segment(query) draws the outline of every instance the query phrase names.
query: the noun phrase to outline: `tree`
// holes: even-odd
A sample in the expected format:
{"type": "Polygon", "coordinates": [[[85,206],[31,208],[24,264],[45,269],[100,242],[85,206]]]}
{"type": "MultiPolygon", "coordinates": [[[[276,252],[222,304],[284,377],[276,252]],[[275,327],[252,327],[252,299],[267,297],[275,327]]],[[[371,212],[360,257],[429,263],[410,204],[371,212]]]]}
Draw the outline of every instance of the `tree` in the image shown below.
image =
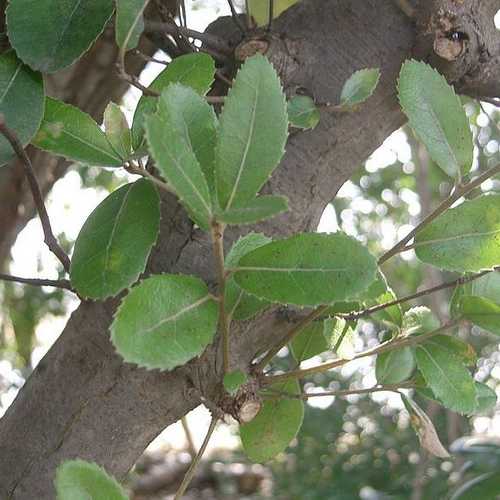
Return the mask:
{"type": "MultiPolygon", "coordinates": [[[[175,57],[190,47],[186,35],[200,38],[220,59],[219,76],[208,100],[217,104],[234,72],[227,51],[243,59],[262,51],[277,69],[286,93],[292,96],[299,90],[312,98],[321,111],[321,121],[313,131],[291,131],[284,158],[264,189],[264,193],[287,195],[290,210],[251,229],[288,243],[292,234],[314,230],[325,206],[369,154],[406,120],[396,97],[396,80],[404,61],[412,56],[433,64],[461,94],[492,100],[499,95],[499,35],[492,20],[500,6],[496,0],[461,3],[437,0],[413,7],[406,2],[385,2],[303,0],[272,22],[272,36],[262,31],[257,38],[243,39],[236,19],[221,19],[211,27],[209,34],[197,34],[173,25],[158,1],[146,13],[146,34],[160,47],[175,57]],[[381,77],[375,94],[358,109],[344,114],[337,103],[346,82],[357,69],[380,67],[381,77]],[[158,21],[173,36],[158,31],[158,21]]],[[[104,300],[83,300],[53,348],[39,365],[0,423],[0,493],[8,498],[52,498],[54,470],[65,459],[77,457],[100,463],[107,471],[121,478],[155,435],[201,402],[219,402],[226,392],[221,384],[225,371],[248,373],[251,362],[264,352],[266,364],[283,344],[327,311],[315,309],[312,314],[285,314],[274,306],[250,321],[234,323],[229,343],[223,329],[200,357],[168,372],[147,371],[121,361],[107,335],[120,299],[111,298],[104,300]]],[[[212,261],[212,242],[217,256],[223,255],[219,225],[209,235],[209,221],[189,199],[162,162],[162,141],[154,132],[174,121],[169,107],[183,101],[191,106],[195,96],[184,94],[185,100],[163,94],[157,116],[146,120],[151,153],[162,175],[183,199],[197,228],[172,193],[162,192],[160,236],[148,262],[147,274],[182,273],[198,276],[215,291],[227,278],[212,261]]],[[[59,14],[38,2],[40,13],[26,0],[11,0],[8,15],[8,34],[18,57],[33,69],[50,72],[69,64],[88,47],[74,42],[53,47],[44,26],[38,24],[46,11],[60,24],[59,14]]],[[[465,184],[470,164],[463,128],[448,126],[453,115],[438,132],[445,132],[447,148],[444,152],[431,140],[426,142],[436,162],[460,181],[454,194],[442,204],[440,213],[498,171],[491,171],[465,184]]],[[[436,73],[420,63],[406,63],[399,84],[400,100],[412,126],[423,140],[430,127],[421,128],[422,91],[414,83],[425,73],[427,86],[439,93],[446,87],[436,73]]],[[[420,256],[423,260],[453,271],[477,273],[457,278],[445,286],[464,285],[498,264],[498,241],[492,238],[487,251],[461,260],[448,252],[420,256]]],[[[416,350],[416,358],[425,380],[439,400],[455,409],[469,412],[476,393],[450,401],[449,391],[433,386],[433,360],[447,357],[442,344],[416,350]]],[[[262,268],[258,250],[246,257],[247,275],[236,267],[237,285],[263,298],[300,305],[317,305],[337,299],[322,296],[312,303],[299,299],[283,300],[283,289],[269,297],[260,287],[266,277],[251,278],[251,268],[262,268]]],[[[61,121],[76,111],[47,99],[44,122],[34,142],[43,148],[74,158],[74,150],[63,150],[46,114],[50,112],[61,121]]],[[[469,292],[459,300],[461,314],[489,329],[498,305],[481,295],[469,292]]],[[[448,212],[454,221],[469,217],[479,225],[478,213],[487,212],[498,225],[496,197],[482,197],[467,204],[472,213],[448,212]]],[[[20,160],[15,179],[3,182],[0,189],[9,189],[29,163],[17,139],[21,134],[7,119],[0,129],[16,148],[20,160]]],[[[427,312],[420,310],[407,317],[407,329],[426,325],[424,335],[435,336],[441,328],[427,312]]],[[[100,2],[91,21],[103,20],[99,28],[83,27],[84,38],[92,42],[113,12],[112,2],[100,2]]],[[[82,75],[103,75],[88,54],[86,69],[78,62],[73,92],[78,99],[82,75]]],[[[416,240],[433,242],[444,230],[436,214],[416,240]]],[[[3,244],[7,249],[25,219],[11,216],[6,219],[3,244]]],[[[334,236],[335,245],[345,245],[352,274],[356,276],[358,246],[334,236]]],[[[308,235],[278,250],[293,255],[294,248],[322,245],[324,241],[308,235]]],[[[124,52],[113,47],[113,58],[118,57],[120,78],[139,86],[137,79],[125,72],[124,52]]],[[[248,229],[238,227],[224,232],[225,253],[248,229]]],[[[107,102],[116,97],[109,88],[90,108],[97,116],[107,102]]],[[[426,418],[408,401],[410,410],[422,427],[430,433],[426,418]]],[[[334,311],[335,318],[325,320],[332,335],[338,335],[339,311],[334,311]]],[[[422,341],[422,337],[404,338],[397,346],[409,348],[422,341]]],[[[67,267],[65,255],[48,233],[48,242],[67,267]]],[[[344,322],[376,311],[347,311],[344,322]]],[[[460,365],[452,367],[467,386],[469,373],[460,365]]],[[[245,64],[261,64],[256,76],[266,73],[264,59],[257,57],[245,64]]],[[[227,200],[227,189],[218,186],[220,200],[227,200]]],[[[372,307],[386,310],[391,297],[372,307]]],[[[154,169],[139,172],[147,177],[159,175],[154,169]]],[[[128,34],[119,42],[126,48],[132,38],[128,34]]],[[[157,89],[142,89],[154,100],[157,89]]],[[[205,321],[213,322],[213,310],[206,312],[205,321]]],[[[102,54],[97,45],[92,50],[97,60],[102,54]]],[[[393,251],[403,250],[414,234],[393,251]]],[[[138,69],[127,63],[126,69],[132,74],[138,69]]],[[[234,415],[246,418],[238,405],[234,415]]],[[[50,188],[50,182],[42,185],[42,194],[50,188]]],[[[294,409],[301,399],[290,399],[294,409]]],[[[144,180],[135,185],[146,190],[144,180]]],[[[279,133],[274,146],[281,146],[279,133]]],[[[53,284],[70,287],[66,281],[53,284]]],[[[371,266],[367,256],[363,268],[371,266]]],[[[250,200],[242,196],[242,205],[250,200]]]]}

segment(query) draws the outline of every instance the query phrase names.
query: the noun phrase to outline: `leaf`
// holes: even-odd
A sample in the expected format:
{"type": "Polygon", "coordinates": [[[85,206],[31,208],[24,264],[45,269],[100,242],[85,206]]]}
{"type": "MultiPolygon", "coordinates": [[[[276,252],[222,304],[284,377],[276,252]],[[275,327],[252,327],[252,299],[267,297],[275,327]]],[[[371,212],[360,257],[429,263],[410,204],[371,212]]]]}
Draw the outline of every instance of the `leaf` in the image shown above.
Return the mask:
{"type": "Polygon", "coordinates": [[[91,45],[103,30],[114,10],[114,2],[110,0],[46,0],[10,0],[6,13],[9,40],[18,55],[23,61],[34,69],[47,73],[52,73],[70,65],[89,49],[91,45]]]}
{"type": "Polygon", "coordinates": [[[341,93],[340,102],[341,106],[352,107],[362,103],[368,99],[374,92],[380,80],[380,70],[377,68],[372,68],[368,69],[363,69],[355,72],[345,83],[341,93]]]}
{"type": "MultiPolygon", "coordinates": [[[[285,450],[289,444],[296,436],[302,424],[304,413],[304,405],[302,400],[276,397],[276,399],[266,399],[260,411],[252,421],[240,426],[240,435],[244,451],[251,461],[261,463],[266,462],[285,450]]],[[[294,395],[300,394],[300,387],[297,381],[292,380],[285,383],[271,386],[272,389],[294,395]]]]}
{"type": "MultiPolygon", "coordinates": [[[[173,60],[168,65],[152,83],[148,89],[160,93],[173,83],[178,83],[191,88],[200,95],[205,95],[208,91],[213,83],[215,71],[215,67],[213,59],[207,54],[201,53],[193,53],[178,57],[173,60]]],[[[137,107],[134,114],[132,128],[133,146],[134,150],[138,150],[144,142],[144,125],[146,116],[156,111],[158,101],[158,97],[146,96],[142,96],[138,103],[137,107]]]]}
{"type": "MultiPolygon", "coordinates": [[[[0,112],[3,116],[6,125],[16,134],[23,146],[27,145],[35,134],[39,127],[42,119],[44,108],[44,86],[42,76],[25,65],[18,59],[13,51],[9,51],[0,55],[0,112]]],[[[12,145],[0,134],[0,165],[5,164],[15,156],[12,145]]]]}
{"type": "MultiPolygon", "coordinates": [[[[401,305],[397,304],[381,310],[373,314],[372,317],[376,320],[391,328],[395,327],[400,328],[403,323],[403,314],[401,305]]],[[[369,305],[385,304],[396,300],[397,298],[392,289],[388,288],[386,292],[381,295],[372,303],[369,305]]]]}
{"type": "Polygon", "coordinates": [[[500,305],[482,297],[464,296],[460,302],[460,310],[464,318],[465,318],[481,328],[497,335],[500,335],[500,305]]]}
{"type": "Polygon", "coordinates": [[[213,179],[213,152],[216,130],[216,119],[212,109],[201,96],[188,87],[173,83],[163,92],[159,101],[157,113],[146,118],[146,130],[149,148],[159,170],[175,191],[195,222],[203,229],[208,230],[212,217],[212,199],[209,184],[213,179]]]}
{"type": "Polygon", "coordinates": [[[418,137],[425,145],[431,157],[445,173],[454,178],[459,178],[468,173],[472,165],[473,155],[473,142],[468,120],[459,97],[455,93],[453,88],[448,84],[443,76],[426,64],[418,61],[411,60],[404,63],[401,70],[398,87],[400,104],[409,121],[410,125],[418,137]]]}
{"type": "Polygon", "coordinates": [[[474,382],[469,372],[459,358],[450,354],[448,350],[437,344],[426,343],[416,346],[416,355],[417,365],[423,376],[427,384],[431,389],[436,397],[448,408],[454,411],[464,414],[472,413],[476,405],[476,396],[474,382]]]}
{"type": "Polygon", "coordinates": [[[497,402],[497,396],[495,391],[485,384],[477,382],[475,382],[476,396],[476,407],[473,415],[479,415],[483,414],[488,413],[493,410],[496,406],[497,402]]]}
{"type": "Polygon", "coordinates": [[[126,361],[150,369],[170,370],[187,362],[202,353],[207,346],[211,343],[216,332],[218,317],[218,308],[204,283],[196,277],[164,274],[154,276],[143,281],[132,289],[122,302],[118,309],[111,327],[111,339],[117,351],[126,361]]]}
{"type": "Polygon", "coordinates": [[[500,271],[493,271],[475,280],[470,283],[470,291],[465,295],[469,295],[486,298],[497,304],[500,304],[500,271]]]}
{"type": "Polygon", "coordinates": [[[224,387],[230,395],[235,395],[240,387],[247,381],[247,375],[240,370],[236,370],[231,372],[224,375],[223,382],[224,387]]]}
{"type": "Polygon", "coordinates": [[[292,127],[303,129],[314,129],[320,121],[320,113],[313,100],[313,99],[308,96],[302,96],[298,95],[291,98],[288,102],[287,106],[289,122],[292,127]]]}
{"type": "Polygon", "coordinates": [[[432,422],[425,412],[420,408],[416,402],[401,394],[401,397],[406,409],[410,415],[410,421],[419,439],[421,446],[431,454],[439,458],[449,458],[449,454],[442,444],[432,422]]]}
{"type": "Polygon", "coordinates": [[[386,352],[378,355],[376,361],[376,379],[379,384],[388,385],[396,385],[409,379],[413,373],[416,367],[415,357],[412,348],[408,347],[403,347],[403,348],[386,352]]]}
{"type": "Polygon", "coordinates": [[[117,45],[121,48],[125,46],[126,50],[130,50],[137,47],[140,37],[144,29],[144,23],[143,12],[150,0],[116,0],[115,35],[117,45]]]}
{"type": "Polygon", "coordinates": [[[258,54],[247,59],[240,69],[228,94],[221,114],[218,141],[216,151],[216,180],[218,197],[221,208],[226,211],[232,208],[244,207],[247,202],[251,201],[276,168],[283,155],[288,132],[288,122],[285,99],[278,76],[272,65],[264,56],[258,54]]]}
{"type": "Polygon", "coordinates": [[[451,500],[497,500],[500,489],[500,473],[497,471],[483,474],[467,482],[459,488],[451,498],[451,500]]]}
{"type": "Polygon", "coordinates": [[[296,336],[292,341],[290,345],[291,351],[294,358],[299,363],[318,355],[328,350],[329,349],[329,345],[324,335],[324,325],[322,321],[316,321],[309,325],[296,336]]]}
{"type": "MultiPolygon", "coordinates": [[[[225,304],[226,310],[230,318],[237,320],[245,320],[249,319],[263,309],[269,307],[270,303],[266,301],[261,300],[254,296],[248,294],[239,287],[234,280],[234,276],[230,275],[226,283],[225,292],[225,304]]],[[[251,233],[239,239],[236,243],[235,243],[226,257],[225,263],[227,267],[237,266],[241,257],[251,251],[272,241],[271,239],[260,233],[251,233]]]]}
{"type": "MultiPolygon", "coordinates": [[[[248,0],[248,13],[251,15],[259,27],[269,23],[269,0],[248,0]]],[[[277,18],[280,14],[299,1],[297,0],[274,0],[273,18],[277,18]]]]}
{"type": "Polygon", "coordinates": [[[226,224],[231,225],[254,224],[261,221],[275,216],[288,210],[288,199],[282,196],[260,196],[250,201],[244,207],[238,208],[233,208],[219,214],[216,218],[226,224]]]}
{"type": "Polygon", "coordinates": [[[324,234],[305,233],[296,235],[290,238],[269,243],[249,253],[242,258],[235,270],[234,277],[239,286],[248,292],[270,301],[296,305],[311,306],[341,301],[354,296],[370,285],[375,278],[376,268],[375,259],[360,243],[344,234],[340,233],[330,235],[324,234]]]}
{"type": "Polygon", "coordinates": [[[415,335],[419,335],[433,331],[440,327],[440,323],[438,317],[428,308],[423,306],[419,306],[410,309],[404,314],[403,321],[403,332],[405,336],[415,335]]]}
{"type": "Polygon", "coordinates": [[[98,125],[88,114],[73,106],[51,98],[47,97],[45,103],[45,113],[39,130],[32,142],[37,147],[63,157],[96,166],[122,166],[122,161],[115,151],[98,125]]]}
{"type": "Polygon", "coordinates": [[[329,349],[337,354],[339,358],[348,360],[353,358],[355,355],[354,336],[354,332],[347,322],[343,319],[339,318],[329,318],[324,321],[324,329],[323,333],[325,338],[326,338],[329,349]]]}
{"type": "Polygon", "coordinates": [[[426,341],[426,344],[436,344],[449,352],[449,354],[457,357],[467,366],[474,367],[477,361],[477,354],[472,346],[456,337],[450,335],[446,335],[436,335],[426,341]]]}
{"type": "Polygon", "coordinates": [[[416,235],[415,242],[415,250],[418,258],[422,261],[442,269],[461,272],[472,272],[493,267],[500,262],[500,195],[483,195],[471,201],[467,201],[455,208],[449,210],[432,222],[416,235]]]}
{"type": "Polygon", "coordinates": [[[112,193],[94,210],[85,223],[76,241],[70,271],[72,285],[83,298],[102,299],[116,295],[136,282],[145,269],[148,257],[158,235],[160,218],[160,199],[153,185],[148,180],[140,180],[134,183],[127,184],[112,193]]]}
{"type": "Polygon", "coordinates": [[[94,463],[86,462],[82,460],[73,460],[64,462],[57,468],[56,475],[55,484],[57,495],[57,500],[127,500],[128,498],[121,486],[117,483],[115,479],[106,473],[105,470],[94,463]]]}
{"type": "Polygon", "coordinates": [[[120,107],[111,101],[106,108],[104,114],[104,118],[105,134],[109,142],[114,149],[117,155],[123,160],[128,159],[132,153],[131,134],[126,118],[120,107]]]}

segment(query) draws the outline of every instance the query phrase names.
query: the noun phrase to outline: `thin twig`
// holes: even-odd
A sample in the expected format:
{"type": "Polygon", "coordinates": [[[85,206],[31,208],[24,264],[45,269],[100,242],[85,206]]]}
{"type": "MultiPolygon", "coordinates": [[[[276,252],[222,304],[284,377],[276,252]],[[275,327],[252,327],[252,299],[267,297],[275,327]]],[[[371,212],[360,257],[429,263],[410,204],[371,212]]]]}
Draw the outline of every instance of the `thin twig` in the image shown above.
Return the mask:
{"type": "Polygon", "coordinates": [[[27,278],[20,277],[6,274],[0,273],[0,280],[4,281],[20,283],[39,287],[46,286],[74,291],[69,281],[64,279],[58,280],[45,279],[27,278]]]}
{"type": "Polygon", "coordinates": [[[224,234],[224,226],[214,221],[211,227],[211,236],[217,273],[218,284],[219,324],[221,329],[223,348],[223,359],[224,373],[230,372],[230,339],[229,322],[225,306],[225,289],[226,279],[223,242],[224,234]]]}
{"type": "Polygon", "coordinates": [[[238,13],[237,13],[232,0],[227,0],[231,13],[232,18],[235,23],[242,33],[244,34],[246,33],[246,29],[241,20],[239,17],[238,13]]]}
{"type": "Polygon", "coordinates": [[[494,105],[496,107],[500,107],[500,100],[494,98],[486,97],[479,97],[478,99],[481,101],[494,105]]]}
{"type": "Polygon", "coordinates": [[[381,265],[395,255],[404,251],[408,242],[414,238],[416,234],[442,214],[448,209],[457,201],[474,189],[480,186],[483,182],[500,173],[500,164],[499,164],[485,172],[472,181],[464,185],[457,187],[453,193],[446,199],[431,213],[421,222],[404,238],[388,251],[379,259],[378,264],[381,265]]]}
{"type": "Polygon", "coordinates": [[[196,451],[193,438],[187,420],[186,416],[181,417],[181,423],[184,431],[187,443],[187,448],[192,460],[194,460],[196,456],[196,451]]]}
{"type": "Polygon", "coordinates": [[[34,171],[31,161],[24,149],[22,144],[15,133],[5,124],[4,116],[0,113],[0,133],[5,137],[12,147],[16,155],[23,165],[26,177],[28,181],[34,201],[42,226],[44,234],[44,240],[50,251],[56,256],[63,266],[66,272],[69,272],[70,266],[70,259],[59,244],[53,233],[49,217],[46,209],[41,191],[37,180],[34,171]]]}
{"type": "Polygon", "coordinates": [[[165,191],[171,194],[177,195],[173,188],[168,184],[162,181],[152,174],[147,170],[131,163],[125,166],[125,170],[132,174],[139,175],[149,180],[155,184],[160,188],[165,191]]]}
{"type": "Polygon", "coordinates": [[[262,380],[262,385],[268,385],[292,379],[301,379],[312,374],[323,373],[332,369],[337,368],[356,360],[366,357],[380,354],[407,346],[417,345],[442,332],[458,325],[462,320],[452,320],[446,324],[430,332],[421,335],[417,335],[403,338],[398,338],[387,341],[374,348],[369,349],[362,352],[350,359],[339,359],[306,369],[295,370],[276,375],[267,375],[262,380]]]}
{"type": "Polygon", "coordinates": [[[212,417],[212,419],[207,433],[201,447],[195,457],[192,461],[190,466],[184,477],[182,482],[180,486],[175,495],[174,500],[180,500],[191,482],[196,470],[216,427],[218,420],[216,417],[212,417]]]}
{"type": "Polygon", "coordinates": [[[145,61],[163,65],[165,65],[165,66],[169,64],[169,61],[157,59],[146,54],[135,48],[134,52],[137,56],[141,58],[145,61]]]}

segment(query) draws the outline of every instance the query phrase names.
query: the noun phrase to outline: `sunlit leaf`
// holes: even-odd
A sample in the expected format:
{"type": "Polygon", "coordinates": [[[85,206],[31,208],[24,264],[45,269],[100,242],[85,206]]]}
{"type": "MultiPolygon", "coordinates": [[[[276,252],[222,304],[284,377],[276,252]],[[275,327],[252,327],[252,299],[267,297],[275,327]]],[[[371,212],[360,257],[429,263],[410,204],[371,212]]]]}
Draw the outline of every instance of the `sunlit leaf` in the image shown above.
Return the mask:
{"type": "Polygon", "coordinates": [[[439,320],[435,314],[428,308],[423,306],[418,306],[410,309],[404,314],[402,327],[404,335],[410,336],[411,335],[418,335],[430,332],[439,328],[440,324],[439,320]]]}
{"type": "Polygon", "coordinates": [[[363,69],[355,72],[345,83],[341,93],[340,102],[341,106],[351,107],[360,104],[368,99],[374,92],[378,84],[380,77],[380,70],[377,68],[371,68],[369,69],[363,69]]]}
{"type": "Polygon", "coordinates": [[[106,137],[118,156],[124,160],[128,159],[132,153],[131,134],[125,115],[119,106],[112,102],[110,102],[106,108],[104,114],[104,124],[106,137]]]}
{"type": "Polygon", "coordinates": [[[351,359],[355,356],[354,333],[348,322],[340,318],[329,318],[324,321],[324,329],[323,333],[328,345],[328,347],[331,351],[336,353],[339,358],[344,359],[351,359]]]}

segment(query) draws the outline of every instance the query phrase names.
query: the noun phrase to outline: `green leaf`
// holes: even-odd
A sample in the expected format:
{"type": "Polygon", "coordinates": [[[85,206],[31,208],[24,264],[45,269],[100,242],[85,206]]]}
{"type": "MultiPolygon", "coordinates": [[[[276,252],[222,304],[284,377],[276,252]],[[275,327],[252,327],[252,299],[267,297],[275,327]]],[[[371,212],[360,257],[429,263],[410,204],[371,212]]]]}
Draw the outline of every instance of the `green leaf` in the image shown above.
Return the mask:
{"type": "Polygon", "coordinates": [[[374,279],[377,267],[375,259],[360,243],[344,234],[340,233],[330,235],[308,233],[296,235],[288,239],[272,242],[253,251],[243,257],[235,270],[235,278],[238,285],[248,292],[270,301],[307,306],[326,304],[351,298],[369,286],[374,279]]]}
{"type": "Polygon", "coordinates": [[[149,0],[116,0],[115,35],[117,45],[121,48],[125,46],[127,51],[136,47],[139,41],[141,35],[144,29],[144,21],[143,14],[144,10],[147,5],[149,0]]]}
{"type": "Polygon", "coordinates": [[[296,336],[292,341],[290,345],[291,351],[294,358],[299,363],[318,355],[328,350],[329,349],[329,345],[324,335],[324,325],[322,321],[316,321],[309,325],[296,336]]]}
{"type": "Polygon", "coordinates": [[[404,314],[403,321],[403,326],[402,326],[404,335],[408,336],[413,335],[419,335],[433,331],[440,327],[440,322],[436,315],[428,308],[423,306],[419,306],[410,309],[404,314]]]}
{"type": "Polygon", "coordinates": [[[195,222],[203,229],[208,230],[212,216],[212,198],[209,184],[213,179],[213,154],[216,131],[216,119],[212,108],[193,89],[177,84],[172,84],[161,94],[157,114],[148,116],[146,120],[146,130],[149,147],[158,169],[175,191],[195,222]]]}
{"type": "Polygon", "coordinates": [[[454,336],[441,334],[443,335],[436,335],[426,341],[426,344],[436,344],[449,352],[449,354],[455,356],[461,360],[466,366],[473,367],[477,364],[477,355],[473,347],[469,344],[454,336]]]}
{"type": "MultiPolygon", "coordinates": [[[[304,413],[304,403],[299,399],[287,399],[278,397],[274,399],[266,399],[260,411],[252,421],[240,426],[240,435],[244,451],[248,458],[254,462],[266,462],[285,450],[289,444],[296,436],[302,424],[304,413]]],[[[297,381],[292,380],[285,383],[271,386],[272,389],[294,395],[300,394],[300,387],[297,381]]]]}
{"type": "Polygon", "coordinates": [[[117,483],[115,479],[106,473],[105,470],[94,463],[86,462],[82,460],[71,460],[63,463],[57,468],[56,475],[55,484],[57,495],[57,500],[127,500],[128,498],[121,486],[117,483]]]}
{"type": "Polygon", "coordinates": [[[109,142],[104,133],[98,125],[88,114],[73,106],[51,98],[47,97],[45,103],[45,111],[41,127],[32,142],[37,147],[63,157],[96,166],[122,166],[122,161],[109,142]]]}
{"type": "MultiPolygon", "coordinates": [[[[13,51],[8,51],[0,56],[0,112],[3,116],[6,125],[17,135],[23,146],[27,145],[38,130],[42,119],[44,108],[44,86],[42,76],[25,65],[18,59],[13,51]]],[[[0,165],[4,164],[15,156],[12,147],[2,134],[0,140],[0,165]]]]}
{"type": "Polygon", "coordinates": [[[386,352],[377,356],[376,363],[376,379],[379,384],[387,385],[398,384],[409,379],[413,373],[416,367],[415,357],[412,348],[408,347],[403,347],[403,348],[386,352]]]}
{"type": "Polygon", "coordinates": [[[247,59],[239,71],[226,99],[220,118],[220,125],[216,156],[216,179],[218,199],[222,209],[239,208],[243,206],[254,197],[268,179],[283,156],[288,130],[288,122],[285,99],[278,76],[271,63],[263,56],[259,54],[247,59]]]}
{"type": "Polygon", "coordinates": [[[231,395],[235,395],[238,391],[241,386],[247,381],[247,375],[240,370],[236,370],[231,372],[224,375],[223,382],[224,387],[227,392],[231,395]]]}
{"type": "Polygon", "coordinates": [[[125,160],[129,158],[132,152],[132,144],[131,133],[125,116],[120,107],[111,101],[106,108],[104,114],[104,118],[105,134],[109,142],[114,149],[116,153],[121,159],[125,160]]]}
{"type": "Polygon", "coordinates": [[[451,271],[466,272],[472,272],[493,267],[500,262],[500,195],[483,195],[471,201],[467,201],[455,208],[449,210],[432,222],[416,235],[415,242],[415,250],[418,258],[422,261],[437,267],[451,271]]]}
{"type": "MultiPolygon", "coordinates": [[[[172,83],[178,83],[191,88],[199,94],[204,95],[208,92],[214,80],[215,68],[214,61],[208,54],[202,53],[194,53],[181,56],[173,60],[167,67],[152,83],[148,89],[160,93],[172,83]]],[[[134,114],[132,128],[133,146],[134,150],[138,150],[144,142],[144,125],[146,116],[156,111],[158,101],[158,97],[146,96],[142,96],[138,103],[137,107],[134,114]]]]}
{"type": "MultiPolygon", "coordinates": [[[[397,304],[381,310],[373,314],[372,317],[376,320],[391,328],[395,327],[400,328],[403,323],[403,314],[401,306],[397,304]]],[[[372,306],[379,304],[383,304],[395,301],[397,298],[392,289],[388,288],[386,292],[379,296],[374,302],[369,304],[372,306]]]]}
{"type": "Polygon", "coordinates": [[[103,30],[114,10],[114,4],[113,0],[53,0],[10,0],[6,13],[9,41],[21,59],[35,70],[39,70],[45,73],[52,73],[70,65],[92,46],[91,45],[103,30]]]}
{"type": "Polygon", "coordinates": [[[488,299],[497,304],[500,304],[500,271],[493,271],[475,280],[470,283],[470,289],[466,295],[478,296],[488,299]]]}
{"type": "Polygon", "coordinates": [[[292,127],[303,129],[314,129],[320,121],[320,113],[313,100],[313,99],[307,96],[302,96],[298,95],[290,99],[287,106],[289,122],[292,127]]]}
{"type": "Polygon", "coordinates": [[[362,103],[368,99],[374,92],[380,80],[380,70],[377,68],[371,68],[369,69],[363,69],[355,72],[345,83],[341,93],[340,102],[341,105],[347,107],[352,107],[362,103]]]}
{"type": "MultiPolygon", "coordinates": [[[[258,298],[243,291],[236,283],[232,274],[226,282],[225,295],[225,304],[226,310],[230,318],[237,320],[245,320],[249,319],[262,310],[269,307],[270,303],[259,299],[258,298]]],[[[271,239],[262,234],[256,233],[251,233],[239,239],[236,243],[235,243],[226,257],[225,263],[227,267],[233,267],[237,266],[242,256],[272,241],[271,239]]]]}
{"type": "Polygon", "coordinates": [[[469,481],[460,487],[451,498],[451,500],[497,500],[500,489],[500,474],[496,471],[483,474],[469,481]]]}
{"type": "Polygon", "coordinates": [[[485,298],[469,296],[463,296],[460,302],[460,310],[464,318],[465,318],[481,328],[497,335],[500,335],[500,305],[493,302],[485,298]]]}
{"type": "MultiPolygon", "coordinates": [[[[248,0],[248,13],[251,15],[258,26],[268,25],[269,21],[269,0],[248,0]]],[[[299,1],[297,0],[274,0],[273,18],[277,18],[280,14],[299,1]]]]}
{"type": "Polygon", "coordinates": [[[476,407],[473,415],[479,415],[483,414],[488,413],[493,410],[496,406],[497,402],[497,396],[495,391],[485,384],[477,382],[475,382],[476,396],[476,407]]]}
{"type": "Polygon", "coordinates": [[[354,333],[348,322],[340,318],[329,318],[324,321],[324,328],[323,333],[325,338],[326,338],[329,349],[337,354],[340,359],[351,359],[355,356],[354,333]]]}
{"type": "Polygon", "coordinates": [[[425,63],[411,60],[404,63],[402,67],[399,79],[399,98],[402,109],[408,118],[410,125],[418,137],[425,145],[431,157],[445,173],[452,177],[459,178],[468,173],[472,165],[473,155],[473,143],[468,121],[460,99],[442,75],[425,63]]]}
{"type": "Polygon", "coordinates": [[[170,370],[187,362],[202,353],[207,346],[211,343],[216,332],[218,317],[218,308],[204,283],[196,277],[164,274],[151,277],[134,287],[124,299],[118,309],[111,327],[111,339],[117,351],[126,361],[150,369],[170,370]]]}
{"type": "Polygon", "coordinates": [[[121,187],[110,195],[94,210],[85,223],[76,241],[70,270],[71,282],[80,295],[86,298],[101,299],[116,295],[136,282],[140,275],[145,269],[148,257],[158,235],[160,218],[159,197],[153,185],[148,180],[141,180],[121,187]]]}
{"type": "Polygon", "coordinates": [[[448,408],[457,412],[465,414],[472,413],[476,406],[476,393],[473,379],[467,369],[459,358],[450,354],[449,350],[435,343],[426,342],[416,347],[416,355],[417,365],[423,376],[427,384],[431,389],[436,397],[448,408]]]}
{"type": "Polygon", "coordinates": [[[288,199],[282,196],[260,196],[246,203],[242,208],[233,208],[219,214],[216,218],[226,224],[231,225],[254,224],[258,222],[275,216],[288,210],[288,199]]]}

